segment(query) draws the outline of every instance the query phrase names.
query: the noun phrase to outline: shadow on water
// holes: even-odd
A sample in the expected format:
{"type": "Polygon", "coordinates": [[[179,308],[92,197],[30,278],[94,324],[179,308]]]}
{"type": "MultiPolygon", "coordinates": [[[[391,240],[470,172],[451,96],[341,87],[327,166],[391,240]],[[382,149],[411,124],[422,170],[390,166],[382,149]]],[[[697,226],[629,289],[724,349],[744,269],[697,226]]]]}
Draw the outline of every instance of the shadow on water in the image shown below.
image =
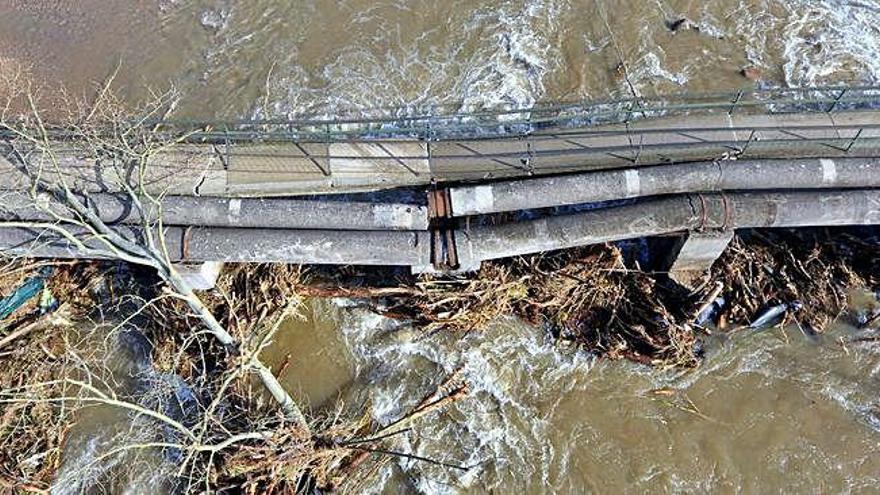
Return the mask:
{"type": "MultiPolygon", "coordinates": [[[[72,426],[65,439],[61,466],[53,483],[52,494],[102,493],[124,493],[128,494],[171,493],[174,476],[174,460],[181,454],[170,449],[141,449],[128,447],[159,440],[175,442],[174,432],[156,431],[157,425],[127,410],[104,403],[86,403],[76,411],[72,426]]],[[[101,388],[112,383],[112,389],[120,399],[148,407],[164,402],[168,407],[156,409],[171,417],[186,421],[188,403],[190,408],[195,406],[189,389],[179,377],[154,370],[152,366],[152,346],[140,331],[132,327],[119,332],[111,332],[120,322],[109,320],[97,325],[85,322],[66,331],[88,365],[88,374],[77,368],[70,369],[67,378],[95,383],[101,388]],[[164,401],[168,396],[175,397],[173,401],[164,401]]]]}

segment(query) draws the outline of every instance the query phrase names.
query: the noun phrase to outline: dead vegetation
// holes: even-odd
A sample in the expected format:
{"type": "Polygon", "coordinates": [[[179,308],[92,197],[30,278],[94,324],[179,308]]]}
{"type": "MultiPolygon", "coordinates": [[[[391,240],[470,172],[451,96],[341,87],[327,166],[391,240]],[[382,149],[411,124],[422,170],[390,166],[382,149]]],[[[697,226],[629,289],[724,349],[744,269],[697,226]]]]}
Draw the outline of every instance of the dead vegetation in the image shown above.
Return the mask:
{"type": "MultiPolygon", "coordinates": [[[[372,438],[380,429],[362,418],[360,404],[332,417],[305,414],[259,357],[283,322],[298,315],[300,268],[276,266],[238,266],[227,272],[214,293],[196,293],[170,259],[162,217],[163,199],[170,189],[155,181],[154,157],[186,137],[176,132],[161,132],[145,122],[160,119],[177,104],[174,92],[156,94],[156,99],[134,112],[124,107],[110,92],[112,76],[90,101],[81,103],[57,126],[46,123],[37,91],[23,80],[0,104],[0,152],[8,174],[21,180],[18,189],[4,192],[4,215],[0,228],[38,233],[31,245],[19,246],[3,255],[24,256],[63,240],[72,249],[105,263],[33,262],[24,259],[0,260],[0,291],[5,297],[49,264],[61,268],[46,276],[47,293],[62,303],[60,309],[33,298],[3,322],[0,337],[0,490],[47,492],[60,476],[68,435],[82,413],[96,407],[114,409],[128,420],[109,450],[64,476],[80,491],[110,489],[121,474],[118,467],[153,456],[167,470],[174,489],[186,492],[229,490],[247,493],[295,493],[314,487],[336,487],[353,478],[365,459],[404,455],[379,447],[394,431],[372,438]],[[110,224],[91,207],[92,178],[71,173],[94,168],[100,186],[125,196],[136,213],[137,224],[128,227],[110,224]],[[122,370],[107,361],[125,347],[135,349],[138,366],[122,370]],[[95,167],[69,167],[71,157],[95,167]],[[12,196],[25,203],[8,209],[12,196]]],[[[427,408],[428,412],[448,403],[441,401],[427,408]]],[[[410,413],[423,416],[426,408],[410,413]]]]}
{"type": "Polygon", "coordinates": [[[515,314],[533,324],[550,329],[560,341],[579,345],[597,354],[614,359],[625,358],[647,363],[673,363],[690,367],[698,362],[694,347],[694,333],[683,326],[687,316],[675,308],[683,295],[681,290],[660,282],[648,273],[626,267],[621,250],[614,246],[600,246],[503,261],[486,263],[476,277],[459,280],[428,279],[416,282],[417,294],[397,299],[391,311],[407,312],[430,331],[445,329],[461,331],[476,330],[500,316],[515,314]]]}
{"type": "MultiPolygon", "coordinates": [[[[171,488],[187,493],[225,489],[245,493],[301,493],[315,488],[357,491],[378,464],[407,453],[393,451],[384,444],[407,430],[412,422],[465,396],[468,389],[453,376],[398,421],[384,428],[370,422],[359,405],[310,414],[308,430],[289,420],[262,387],[250,363],[287,318],[296,317],[298,298],[296,288],[303,285],[300,268],[280,265],[235,266],[222,277],[218,290],[204,297],[210,307],[243,344],[236,348],[219,345],[208,332],[191,332],[198,320],[185,302],[155,290],[156,275],[116,263],[61,263],[47,282],[47,290],[66,301],[54,313],[42,314],[38,304],[30,301],[11,316],[0,338],[14,334],[24,325],[38,324],[31,331],[9,341],[0,358],[0,490],[46,493],[60,478],[83,490],[111,490],[127,479],[124,469],[136,462],[147,462],[149,469],[166,474],[171,488]],[[83,414],[109,416],[106,409],[120,411],[126,420],[104,450],[81,466],[65,464],[65,449],[83,414]]],[[[2,275],[3,295],[44,267],[44,263],[21,261],[8,264],[2,275]]]]}
{"type": "MultiPolygon", "coordinates": [[[[8,493],[17,490],[24,492],[46,490],[60,465],[61,449],[68,427],[64,422],[58,409],[47,403],[0,405],[0,492],[8,493]]],[[[30,340],[29,344],[14,351],[3,351],[0,373],[3,389],[21,387],[32,381],[47,382],[57,379],[57,368],[46,363],[66,351],[63,342],[46,334],[30,340]]]]}
{"type": "Polygon", "coordinates": [[[719,324],[724,329],[729,322],[735,325],[748,325],[764,310],[782,305],[794,305],[793,309],[786,312],[787,322],[795,322],[807,331],[814,333],[822,333],[848,310],[851,291],[858,289],[876,289],[880,284],[880,241],[876,232],[866,229],[828,229],[774,232],[770,233],[753,232],[745,239],[738,239],[713,268],[712,279],[722,282],[729,305],[719,313],[719,324]]]}
{"type": "Polygon", "coordinates": [[[665,366],[698,366],[700,337],[711,332],[715,323],[722,332],[749,326],[768,311],[778,307],[780,317],[770,324],[795,322],[811,333],[822,333],[847,310],[851,290],[875,288],[880,284],[880,244],[875,233],[860,237],[855,230],[825,229],[796,231],[754,232],[738,237],[699,288],[691,292],[671,282],[663,273],[626,265],[620,247],[607,245],[486,263],[478,274],[455,279],[428,277],[396,287],[341,287],[335,292],[323,286],[320,295],[367,296],[380,297],[389,301],[381,305],[383,313],[411,318],[428,331],[476,331],[498,317],[511,314],[548,329],[562,342],[577,345],[599,356],[665,366]]]}
{"type": "MultiPolygon", "coordinates": [[[[492,320],[513,314],[550,330],[561,343],[579,346],[601,356],[664,366],[698,366],[700,340],[707,331],[731,331],[749,324],[767,308],[801,302],[783,313],[782,323],[793,321],[817,333],[846,312],[848,296],[854,288],[876,288],[880,281],[877,239],[852,230],[752,233],[737,239],[698,291],[687,292],[659,274],[629,266],[619,246],[601,246],[486,264],[478,275],[459,279],[378,280],[344,268],[344,280],[372,280],[369,284],[333,285],[327,274],[284,265],[235,265],[223,275],[217,291],[202,295],[206,305],[241,345],[235,348],[221,345],[207,332],[193,332],[199,321],[185,302],[154,289],[155,274],[120,263],[54,263],[54,274],[47,279],[47,289],[62,302],[56,311],[42,316],[39,303],[29,302],[5,321],[0,359],[0,485],[9,490],[43,492],[49,489],[63,463],[64,447],[80,409],[99,405],[123,408],[137,431],[157,432],[153,435],[117,438],[112,456],[125,456],[148,447],[175,461],[174,484],[184,491],[213,491],[222,487],[248,493],[297,493],[315,488],[357,491],[383,461],[408,454],[392,450],[386,442],[410,430],[412,422],[468,395],[467,385],[454,375],[395,423],[380,429],[354,407],[310,416],[308,430],[288,421],[260,385],[249,362],[269,341],[283,319],[295,317],[299,295],[371,297],[376,308],[399,317],[408,317],[428,331],[477,331],[492,320]],[[104,346],[141,333],[147,340],[148,366],[133,375],[148,388],[123,384],[101,357],[111,354],[104,346]],[[694,321],[718,297],[727,302],[711,317],[718,325],[706,329],[694,321]],[[92,321],[90,328],[74,331],[74,322],[92,321]]],[[[46,267],[46,262],[7,262],[0,278],[4,295],[46,267]]]]}
{"type": "MultiPolygon", "coordinates": [[[[54,275],[47,279],[47,290],[69,302],[61,305],[50,317],[40,317],[37,299],[31,300],[0,323],[0,364],[0,398],[5,399],[5,391],[22,389],[36,383],[56,383],[67,372],[62,358],[67,354],[68,344],[63,335],[50,330],[68,325],[75,308],[86,299],[90,281],[95,273],[95,265],[86,263],[82,264],[10,261],[0,271],[0,286],[4,295],[8,293],[7,288],[14,288],[47,267],[54,267],[54,275]]],[[[64,412],[46,402],[4,403],[0,400],[0,491],[36,492],[45,490],[53,478],[60,464],[62,446],[69,426],[64,419],[64,412]]],[[[59,393],[62,387],[55,386],[52,393],[59,393]]]]}

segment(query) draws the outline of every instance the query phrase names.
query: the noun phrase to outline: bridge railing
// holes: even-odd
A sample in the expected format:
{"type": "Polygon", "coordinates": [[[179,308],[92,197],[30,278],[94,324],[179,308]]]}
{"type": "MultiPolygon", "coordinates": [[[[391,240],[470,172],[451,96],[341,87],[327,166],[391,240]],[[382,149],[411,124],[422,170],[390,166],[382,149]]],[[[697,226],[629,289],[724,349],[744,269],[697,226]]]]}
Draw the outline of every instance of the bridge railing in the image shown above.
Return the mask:
{"type": "Polygon", "coordinates": [[[739,113],[777,114],[792,113],[831,113],[848,110],[880,109],[880,86],[832,86],[828,87],[797,88],[745,89],[730,93],[691,93],[633,98],[539,103],[529,108],[503,108],[465,112],[459,107],[446,105],[423,108],[382,108],[362,111],[358,114],[341,113],[333,117],[313,116],[281,120],[246,120],[215,122],[176,120],[157,123],[167,130],[200,130],[192,135],[192,139],[209,142],[272,141],[322,142],[397,138],[431,140],[528,135],[545,128],[572,128],[633,122],[649,118],[718,113],[734,114],[739,113]]]}

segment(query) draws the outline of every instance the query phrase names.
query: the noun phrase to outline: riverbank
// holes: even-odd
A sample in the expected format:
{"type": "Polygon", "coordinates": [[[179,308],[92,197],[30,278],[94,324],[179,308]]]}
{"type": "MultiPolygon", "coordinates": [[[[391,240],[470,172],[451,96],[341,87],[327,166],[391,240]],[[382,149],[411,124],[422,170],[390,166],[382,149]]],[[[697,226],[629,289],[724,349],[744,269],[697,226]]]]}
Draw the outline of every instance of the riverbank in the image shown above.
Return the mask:
{"type": "MultiPolygon", "coordinates": [[[[202,295],[215,315],[244,344],[241,353],[232,353],[191,329],[199,327],[178,302],[153,288],[155,276],[117,264],[61,263],[46,281],[46,292],[61,304],[53,313],[44,297],[35,298],[4,321],[2,357],[4,364],[0,436],[4,486],[42,491],[58,481],[69,433],[80,420],[82,408],[108,404],[105,396],[140,409],[127,409],[135,424],[181,425],[170,437],[117,439],[123,445],[157,443],[161,458],[186,459],[190,470],[185,476],[171,468],[163,482],[235,486],[263,491],[306,486],[343,488],[377,469],[375,461],[401,455],[384,453],[382,440],[365,440],[397,431],[366,413],[364,402],[311,412],[312,432],[303,431],[278,416],[249,373],[243,372],[242,359],[254,350],[263,350],[283,321],[294,317],[301,297],[343,297],[412,325],[417,341],[427,343],[439,338],[463,341],[513,314],[530,323],[536,336],[549,331],[554,347],[612,359],[625,359],[662,368],[696,368],[704,361],[706,341],[752,329],[793,325],[812,338],[839,320],[867,327],[859,342],[870,343],[878,323],[878,303],[868,303],[880,282],[877,232],[866,229],[748,232],[738,238],[696,291],[685,291],[651,268],[661,257],[665,240],[638,241],[490,263],[476,276],[455,279],[411,278],[399,272],[312,269],[279,265],[237,265],[224,274],[216,291],[202,295]],[[118,344],[141,355],[136,375],[150,379],[132,385],[107,363],[107,355],[119,355],[118,344]],[[97,391],[80,385],[98,379],[97,391]],[[197,435],[198,441],[186,441],[189,434],[197,435]],[[168,411],[169,400],[179,405],[168,411]]],[[[396,415],[406,423],[429,416],[468,396],[472,386],[451,370],[449,378],[434,383],[435,391],[396,415]]],[[[45,268],[45,263],[8,263],[3,272],[4,296],[45,268]]],[[[120,474],[110,467],[89,478],[100,483],[120,474]]],[[[273,373],[284,374],[284,360],[273,360],[273,373]]],[[[129,455],[130,447],[116,453],[129,455]]]]}

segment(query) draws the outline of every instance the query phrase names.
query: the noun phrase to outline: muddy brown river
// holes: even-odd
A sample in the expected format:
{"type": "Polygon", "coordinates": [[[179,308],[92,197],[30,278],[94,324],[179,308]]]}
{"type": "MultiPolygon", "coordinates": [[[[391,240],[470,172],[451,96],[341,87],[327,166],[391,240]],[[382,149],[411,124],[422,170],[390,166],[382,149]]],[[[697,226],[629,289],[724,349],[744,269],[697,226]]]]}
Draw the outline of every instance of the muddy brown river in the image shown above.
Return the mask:
{"type": "Polygon", "coordinates": [[[294,2],[278,0],[0,0],[0,63],[8,74],[12,67],[30,71],[47,87],[63,85],[74,94],[84,94],[120,66],[117,89],[132,98],[145,96],[147,87],[158,91],[176,87],[184,96],[179,113],[205,118],[280,117],[304,114],[334,115],[346,111],[384,107],[420,108],[441,104],[463,105],[467,109],[502,106],[527,107],[537,101],[693,91],[732,91],[745,86],[803,86],[840,83],[874,84],[880,81],[880,3],[875,0],[513,0],[306,0],[294,2]],[[742,68],[756,67],[759,81],[753,82],[739,74],[742,68]]]}
{"type": "Polygon", "coordinates": [[[375,315],[344,300],[313,301],[306,309],[307,321],[292,323],[283,330],[270,356],[279,363],[293,349],[301,349],[282,379],[303,401],[319,409],[341,401],[371,404],[372,415],[381,423],[390,423],[418,403],[445,375],[461,368],[473,393],[447,410],[417,424],[415,435],[399,441],[398,449],[470,468],[466,473],[410,461],[390,464],[383,469],[374,493],[580,493],[711,492],[734,493],[872,493],[880,484],[880,346],[852,342],[859,333],[842,324],[816,339],[796,328],[747,331],[709,338],[704,366],[694,371],[660,371],[631,363],[598,361],[583,353],[559,349],[538,330],[509,318],[468,336],[442,335],[423,341],[409,327],[375,315]]]}
{"type": "MultiPolygon", "coordinates": [[[[119,68],[115,89],[133,102],[173,86],[182,96],[177,116],[228,119],[330,115],[346,112],[404,112],[446,104],[459,108],[527,107],[541,101],[700,91],[734,91],[738,88],[880,83],[880,3],[876,0],[449,0],[300,0],[0,0],[0,92],[13,73],[26,73],[47,90],[84,95],[119,68]],[[744,78],[742,68],[757,69],[744,78]]],[[[413,433],[399,438],[395,448],[470,468],[463,472],[403,459],[385,464],[370,491],[374,493],[570,493],[719,492],[876,493],[880,483],[880,345],[852,342],[856,331],[844,323],[819,338],[805,336],[798,328],[751,331],[708,339],[705,365],[694,371],[663,371],[620,362],[597,362],[588,355],[556,347],[541,331],[509,318],[464,337],[441,334],[421,340],[405,325],[376,316],[346,300],[317,300],[306,306],[307,321],[288,324],[267,357],[271,365],[289,361],[282,379],[298,397],[319,411],[339,401],[368,404],[373,419],[386,425],[414,405],[447,374],[461,367],[473,393],[447,410],[418,423],[413,433]]],[[[75,473],[99,453],[106,424],[86,420],[66,451],[66,469],[57,481],[56,493],[78,493],[86,488],[75,473]]],[[[155,493],[163,484],[153,463],[110,492],[155,493]]]]}

